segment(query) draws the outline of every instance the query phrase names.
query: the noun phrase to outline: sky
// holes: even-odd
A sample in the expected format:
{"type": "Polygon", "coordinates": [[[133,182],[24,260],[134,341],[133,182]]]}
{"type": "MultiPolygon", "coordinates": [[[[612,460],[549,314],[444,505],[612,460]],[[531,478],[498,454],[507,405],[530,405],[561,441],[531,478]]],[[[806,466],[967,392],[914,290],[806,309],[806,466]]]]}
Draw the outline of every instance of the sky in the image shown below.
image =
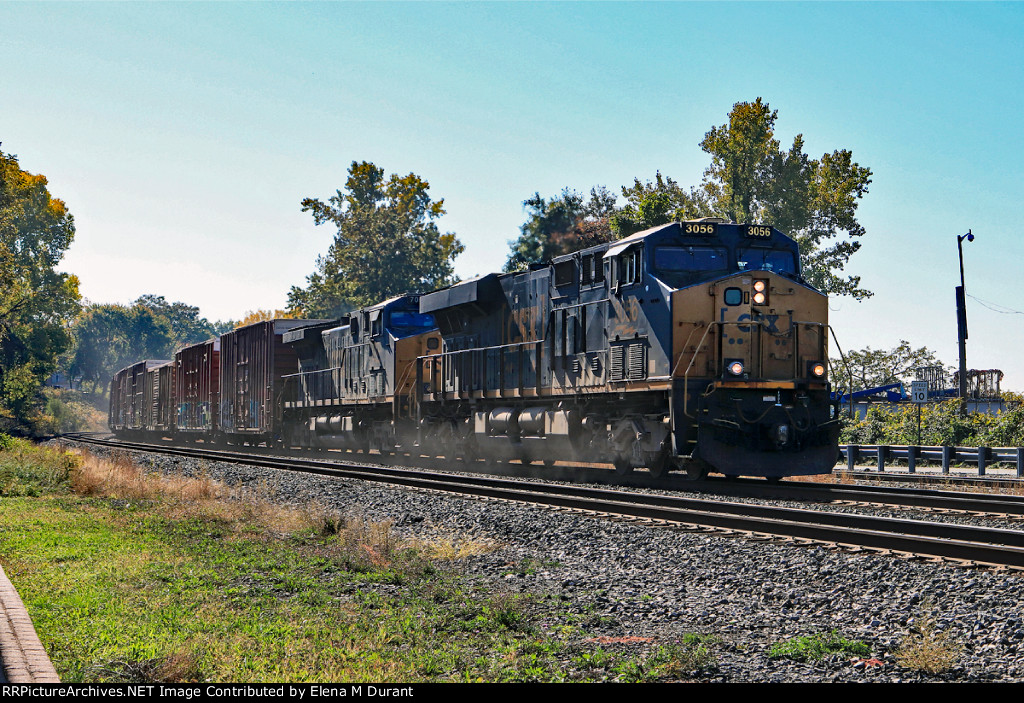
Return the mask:
{"type": "Polygon", "coordinates": [[[810,157],[845,148],[874,175],[857,214],[867,234],[846,269],[876,294],[867,301],[833,298],[829,317],[843,349],[892,348],[902,340],[934,350],[947,365],[958,364],[954,288],[959,282],[957,237],[971,230],[976,239],[963,247],[969,324],[968,367],[1004,370],[1003,388],[1024,392],[1024,242],[1012,211],[1024,194],[1024,3],[644,2],[14,3],[0,1],[0,150],[18,156],[23,170],[43,174],[74,215],[78,233],[61,266],[78,277],[90,303],[129,303],[144,293],[196,305],[209,320],[239,319],[249,310],[284,307],[290,286],[303,284],[335,233],[300,210],[303,197],[327,198],[343,187],[352,161],[371,161],[389,173],[417,173],[448,212],[438,223],[466,245],[455,269],[464,278],[500,269],[526,215],[523,200],[604,185],[614,191],[660,172],[686,186],[698,184],[710,160],[698,145],[709,128],[725,123],[734,103],[762,98],[778,111],[775,134],[785,148],[801,133],[810,157]]]}

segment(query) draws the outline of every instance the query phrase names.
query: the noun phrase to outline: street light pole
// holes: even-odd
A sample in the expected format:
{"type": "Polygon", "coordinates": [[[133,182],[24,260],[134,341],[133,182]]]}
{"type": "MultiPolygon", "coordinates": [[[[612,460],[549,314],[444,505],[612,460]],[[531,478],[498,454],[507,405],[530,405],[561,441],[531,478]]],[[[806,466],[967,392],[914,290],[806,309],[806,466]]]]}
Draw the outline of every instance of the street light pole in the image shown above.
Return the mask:
{"type": "Polygon", "coordinates": [[[966,234],[957,236],[961,286],[956,288],[959,353],[959,396],[961,400],[961,413],[966,410],[967,383],[966,340],[968,336],[965,300],[965,290],[963,260],[962,243],[964,239],[971,242],[975,239],[970,229],[966,234]]]}

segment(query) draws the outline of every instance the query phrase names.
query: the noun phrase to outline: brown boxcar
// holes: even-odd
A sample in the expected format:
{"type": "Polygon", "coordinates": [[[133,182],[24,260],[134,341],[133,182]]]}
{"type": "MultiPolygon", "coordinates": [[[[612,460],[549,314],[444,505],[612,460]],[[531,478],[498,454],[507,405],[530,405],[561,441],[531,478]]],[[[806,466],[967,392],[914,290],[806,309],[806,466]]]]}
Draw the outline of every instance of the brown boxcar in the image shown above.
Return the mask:
{"type": "Polygon", "coordinates": [[[173,360],[147,369],[145,373],[144,401],[143,410],[143,424],[146,431],[165,434],[174,431],[174,388],[175,366],[173,360]]]}
{"type": "Polygon", "coordinates": [[[112,380],[108,424],[112,430],[135,431],[143,431],[146,426],[146,389],[147,371],[159,366],[170,363],[169,360],[145,360],[136,363],[117,372],[112,380]]]}
{"type": "Polygon", "coordinates": [[[314,320],[279,319],[257,323],[231,331],[221,337],[220,360],[220,429],[229,442],[272,442],[281,439],[280,421],[284,383],[282,377],[296,372],[298,364],[294,349],[282,343],[282,335],[293,328],[327,321],[314,320]]]}
{"type": "Polygon", "coordinates": [[[127,403],[126,382],[128,367],[115,372],[110,385],[108,417],[108,427],[115,432],[123,430],[125,426],[127,403]]]}
{"type": "Polygon", "coordinates": [[[204,438],[212,438],[219,428],[218,420],[220,371],[220,339],[214,339],[180,349],[175,355],[175,422],[177,432],[189,435],[203,434],[204,438]]]}

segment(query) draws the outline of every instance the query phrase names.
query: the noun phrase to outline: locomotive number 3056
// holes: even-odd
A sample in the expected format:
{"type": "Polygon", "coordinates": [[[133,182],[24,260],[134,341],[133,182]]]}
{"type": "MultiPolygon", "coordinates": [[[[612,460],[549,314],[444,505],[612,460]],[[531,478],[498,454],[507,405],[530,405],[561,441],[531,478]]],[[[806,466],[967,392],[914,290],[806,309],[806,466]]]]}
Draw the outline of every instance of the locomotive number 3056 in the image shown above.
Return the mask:
{"type": "Polygon", "coordinates": [[[684,223],[684,234],[691,235],[715,235],[716,231],[714,224],[706,223],[684,223]]]}

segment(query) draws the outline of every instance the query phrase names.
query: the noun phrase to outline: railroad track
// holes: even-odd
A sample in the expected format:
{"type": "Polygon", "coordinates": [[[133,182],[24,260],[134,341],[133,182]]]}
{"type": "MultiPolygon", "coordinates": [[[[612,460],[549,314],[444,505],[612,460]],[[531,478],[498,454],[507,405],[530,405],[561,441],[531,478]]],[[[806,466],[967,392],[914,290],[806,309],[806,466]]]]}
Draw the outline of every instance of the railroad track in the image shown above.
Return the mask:
{"type": "MultiPolygon", "coordinates": [[[[367,480],[425,490],[558,507],[562,509],[679,525],[689,529],[725,531],[758,538],[779,538],[809,544],[823,544],[852,549],[863,549],[953,561],[960,564],[1024,569],[1024,531],[951,524],[698,498],[689,496],[640,493],[578,485],[568,485],[370,465],[345,461],[302,458],[215,449],[123,442],[79,434],[67,439],[113,447],[289,470],[330,477],[367,480]]],[[[967,496],[988,505],[989,510],[965,509],[971,512],[1006,514],[1010,507],[1023,515],[1024,502],[1004,499],[1016,497],[996,496],[992,499],[967,496]]],[[[900,494],[873,490],[871,503],[896,501],[900,494]]],[[[938,498],[919,492],[910,498],[918,502],[938,498]]],[[[814,485],[803,493],[821,490],[827,486],[814,485]]],[[[853,487],[840,487],[839,491],[853,492],[853,487]]]]}

